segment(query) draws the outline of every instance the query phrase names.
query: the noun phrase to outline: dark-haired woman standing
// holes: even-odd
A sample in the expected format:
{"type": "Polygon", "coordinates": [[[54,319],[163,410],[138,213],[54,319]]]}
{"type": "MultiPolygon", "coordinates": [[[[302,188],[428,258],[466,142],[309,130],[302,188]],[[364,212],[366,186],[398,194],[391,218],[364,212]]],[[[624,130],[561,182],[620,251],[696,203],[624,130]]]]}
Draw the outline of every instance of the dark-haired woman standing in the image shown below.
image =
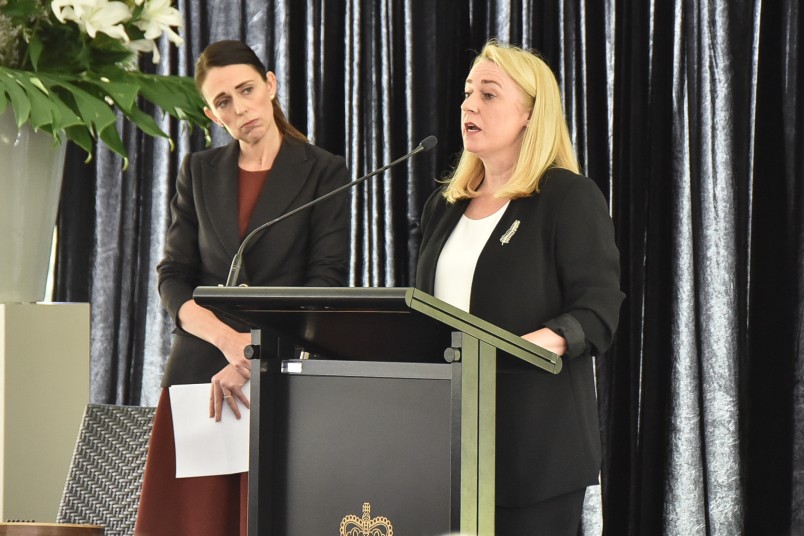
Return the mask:
{"type": "MultiPolygon", "coordinates": [[[[195,287],[221,284],[226,280],[230,262],[243,238],[255,227],[347,183],[348,175],[344,160],[308,143],[305,136],[288,123],[276,99],[277,82],[251,49],[239,41],[219,41],[207,47],[196,63],[195,83],[206,103],[205,114],[234,138],[232,144],[191,154],[183,161],[171,206],[171,223],[167,233],[164,258],[158,266],[160,298],[177,326],[163,380],[147,461],[135,534],[139,536],[230,536],[246,534],[247,474],[175,479],[175,452],[168,386],[179,384],[211,383],[209,417],[219,421],[225,403],[239,419],[241,406],[250,407],[241,389],[250,377],[250,365],[242,350],[251,341],[247,328],[197,305],[191,296],[195,287]]],[[[245,253],[239,283],[264,286],[341,286],[347,284],[349,224],[346,196],[337,196],[267,230],[252,241],[245,253]]]]}

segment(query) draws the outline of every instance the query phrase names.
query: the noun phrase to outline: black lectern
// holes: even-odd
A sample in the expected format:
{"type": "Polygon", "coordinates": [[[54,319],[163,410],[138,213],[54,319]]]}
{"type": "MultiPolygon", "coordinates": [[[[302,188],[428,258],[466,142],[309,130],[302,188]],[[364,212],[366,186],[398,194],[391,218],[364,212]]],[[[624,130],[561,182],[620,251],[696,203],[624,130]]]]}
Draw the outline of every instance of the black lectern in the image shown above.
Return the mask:
{"type": "Polygon", "coordinates": [[[252,368],[249,506],[249,534],[253,536],[337,534],[355,536],[371,534],[438,535],[454,532],[492,535],[494,531],[495,414],[496,362],[498,350],[554,374],[561,371],[561,357],[414,288],[198,287],[193,295],[197,303],[252,325],[253,357],[259,357],[252,368]]]}

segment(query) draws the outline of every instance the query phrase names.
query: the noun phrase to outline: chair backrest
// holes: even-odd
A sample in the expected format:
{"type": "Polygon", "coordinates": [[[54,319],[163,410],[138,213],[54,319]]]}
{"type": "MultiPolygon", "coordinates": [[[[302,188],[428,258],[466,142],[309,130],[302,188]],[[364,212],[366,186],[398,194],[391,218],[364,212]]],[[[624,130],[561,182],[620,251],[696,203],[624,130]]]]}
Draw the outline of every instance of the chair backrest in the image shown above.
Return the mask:
{"type": "Polygon", "coordinates": [[[155,409],[151,407],[98,405],[89,404],[86,409],[57,517],[58,523],[94,524],[106,527],[105,536],[133,536],[146,457],[155,409]]]}

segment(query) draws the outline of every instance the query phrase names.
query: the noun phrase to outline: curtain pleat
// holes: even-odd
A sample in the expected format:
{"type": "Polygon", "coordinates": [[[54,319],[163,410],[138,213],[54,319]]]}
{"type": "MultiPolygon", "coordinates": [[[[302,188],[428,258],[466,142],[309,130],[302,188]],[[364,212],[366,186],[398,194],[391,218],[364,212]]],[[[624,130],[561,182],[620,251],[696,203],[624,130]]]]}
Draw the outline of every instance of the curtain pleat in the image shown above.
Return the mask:
{"type": "Polygon", "coordinates": [[[705,531],[712,534],[741,534],[743,525],[737,368],[743,339],[739,319],[747,285],[744,267],[748,257],[745,250],[747,243],[739,229],[745,229],[745,196],[739,191],[750,184],[749,145],[741,134],[750,131],[744,127],[753,123],[752,102],[739,90],[742,79],[750,82],[753,37],[751,5],[728,5],[682,6],[679,32],[676,37],[676,74],[673,84],[675,98],[673,196],[677,201],[673,226],[677,231],[674,247],[673,283],[679,299],[672,320],[674,344],[672,373],[667,512],[664,517],[670,535],[705,531]],[[719,507],[703,509],[706,500],[714,501],[719,507]],[[747,54],[732,50],[747,42],[747,54]]]}
{"type": "Polygon", "coordinates": [[[802,24],[804,20],[804,11],[797,2],[789,2],[781,6],[781,30],[779,34],[781,64],[780,68],[782,113],[782,124],[784,155],[782,159],[784,167],[786,198],[790,200],[787,208],[790,215],[789,226],[792,236],[791,250],[796,249],[795,262],[792,268],[796,275],[794,288],[793,321],[793,381],[792,450],[793,454],[791,492],[789,502],[781,505],[781,509],[792,511],[792,532],[804,533],[804,208],[804,153],[801,149],[804,144],[804,113],[802,109],[804,69],[798,55],[802,47],[802,24]]]}
{"type": "Polygon", "coordinates": [[[801,487],[802,465],[802,413],[801,408],[802,342],[802,233],[804,168],[802,164],[802,126],[801,86],[800,34],[803,23],[800,2],[761,2],[756,109],[755,140],[753,169],[750,280],[747,357],[743,364],[744,432],[746,495],[746,533],[798,533],[803,530],[804,500],[801,487]]]}
{"type": "MultiPolygon", "coordinates": [[[[438,137],[438,147],[360,185],[349,193],[352,216],[350,284],[354,286],[407,286],[414,280],[422,205],[462,149],[459,128],[463,83],[473,57],[491,36],[538,50],[559,78],[565,112],[582,169],[600,188],[609,202],[621,254],[622,286],[627,295],[615,345],[596,361],[603,453],[602,486],[590,488],[583,533],[612,535],[793,534],[804,531],[804,155],[800,48],[803,13],[797,0],[630,2],[623,0],[467,0],[444,2],[417,0],[175,0],[185,19],[183,48],[161,43],[163,62],[156,67],[145,59],[143,70],[192,76],[194,59],[212,41],[232,38],[247,41],[278,78],[278,96],[290,120],[317,144],[345,158],[354,179],[408,152],[429,134],[438,137]]],[[[56,300],[91,302],[91,400],[98,403],[155,404],[172,328],[157,295],[155,265],[160,260],[178,166],[185,154],[204,148],[203,137],[156,115],[176,144],[150,139],[121,122],[119,128],[131,155],[128,169],[108,150],[99,147],[88,165],[79,149],[69,148],[59,218],[56,300]]],[[[215,127],[211,143],[226,144],[229,136],[215,127]]]]}

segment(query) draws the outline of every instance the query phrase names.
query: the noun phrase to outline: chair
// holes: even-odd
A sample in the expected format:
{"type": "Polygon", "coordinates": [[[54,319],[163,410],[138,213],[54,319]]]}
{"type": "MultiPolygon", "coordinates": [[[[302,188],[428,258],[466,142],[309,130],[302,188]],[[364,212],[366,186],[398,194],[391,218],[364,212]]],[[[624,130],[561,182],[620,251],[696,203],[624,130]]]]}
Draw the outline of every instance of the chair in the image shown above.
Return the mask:
{"type": "Polygon", "coordinates": [[[150,407],[99,405],[89,404],[85,412],[57,517],[59,523],[100,525],[105,527],[105,536],[132,536],[134,529],[146,457],[155,409],[150,407]]]}

